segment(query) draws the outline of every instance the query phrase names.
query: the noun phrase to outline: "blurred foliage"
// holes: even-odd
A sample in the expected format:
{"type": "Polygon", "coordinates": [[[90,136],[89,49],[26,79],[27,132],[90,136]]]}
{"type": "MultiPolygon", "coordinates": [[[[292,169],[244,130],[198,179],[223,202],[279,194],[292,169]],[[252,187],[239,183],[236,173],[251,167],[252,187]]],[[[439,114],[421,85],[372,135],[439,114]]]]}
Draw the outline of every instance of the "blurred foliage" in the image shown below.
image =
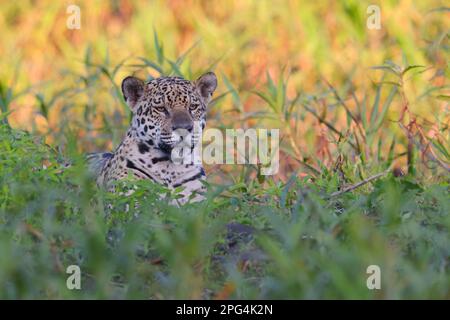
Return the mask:
{"type": "MultiPolygon", "coordinates": [[[[75,133],[78,151],[110,150],[119,143],[129,122],[129,113],[119,91],[121,79],[133,73],[146,79],[162,75],[180,75],[192,80],[207,70],[213,70],[219,75],[219,87],[209,113],[208,127],[265,127],[282,128],[281,170],[277,178],[284,180],[303,163],[302,171],[318,169],[321,165],[332,166],[340,153],[351,161],[364,163],[375,159],[405,167],[410,164],[407,158],[409,140],[398,124],[405,102],[400,93],[408,98],[409,117],[404,118],[405,127],[412,118],[421,128],[423,135],[420,142],[422,149],[431,148],[435,155],[448,166],[449,87],[448,82],[449,9],[441,1],[384,1],[380,3],[381,29],[368,29],[365,24],[371,13],[366,10],[374,2],[358,1],[326,2],[286,1],[281,5],[272,6],[272,1],[223,1],[219,4],[209,1],[121,1],[77,2],[81,11],[81,29],[68,30],[65,23],[69,16],[66,4],[52,1],[1,2],[0,7],[0,25],[4,37],[0,45],[0,98],[2,112],[11,112],[7,118],[14,127],[36,131],[53,145],[65,147],[67,131],[75,133]],[[406,72],[401,84],[389,67],[406,72]],[[391,87],[399,85],[400,89],[392,94],[391,87]]],[[[217,172],[217,182],[226,179],[232,168],[225,167],[208,171],[217,172]]]]}
{"type": "Polygon", "coordinates": [[[331,2],[285,1],[275,6],[271,0],[247,1],[77,1],[81,9],[81,30],[68,30],[66,2],[26,0],[0,3],[0,27],[2,31],[0,71],[0,298],[422,298],[449,298],[449,142],[449,9],[440,1],[381,1],[381,30],[371,30],[366,27],[368,1],[341,1],[331,2]],[[281,128],[280,173],[273,177],[260,177],[257,166],[207,166],[210,194],[206,202],[177,209],[157,199],[161,188],[141,181],[139,191],[129,198],[118,198],[98,190],[84,169],[82,152],[113,149],[121,140],[131,117],[120,93],[121,80],[132,73],[145,79],[166,75],[179,75],[191,80],[212,69],[219,76],[219,87],[208,111],[208,128],[281,128]],[[239,247],[230,249],[230,221],[253,227],[252,236],[239,247]],[[71,264],[82,266],[82,291],[67,291],[65,268],[71,264]],[[365,269],[372,263],[382,268],[382,291],[367,291],[365,269]],[[339,192],[382,171],[388,175],[349,192],[339,192]]]}
{"type": "Polygon", "coordinates": [[[369,191],[346,193],[331,199],[328,195],[337,188],[338,173],[329,172],[313,183],[293,176],[287,184],[271,182],[264,186],[257,181],[210,188],[206,202],[187,205],[181,210],[157,199],[160,190],[150,182],[141,181],[137,192],[126,198],[102,193],[85,171],[82,159],[76,160],[71,167],[62,169],[58,153],[27,133],[1,125],[0,130],[0,198],[0,298],[150,298],[154,299],[171,298],[351,298],[384,299],[415,298],[450,298],[449,249],[449,182],[424,186],[414,178],[389,176],[375,182],[369,191]],[[381,266],[382,290],[368,290],[366,286],[366,268],[374,264],[381,266]],[[82,273],[81,290],[67,290],[66,285],[66,268],[73,264],[80,266],[82,273]],[[253,227],[246,240],[230,239],[230,221],[253,227]],[[126,211],[126,205],[138,202],[140,206],[132,206],[126,211]],[[111,203],[113,210],[104,209],[111,203]]]}

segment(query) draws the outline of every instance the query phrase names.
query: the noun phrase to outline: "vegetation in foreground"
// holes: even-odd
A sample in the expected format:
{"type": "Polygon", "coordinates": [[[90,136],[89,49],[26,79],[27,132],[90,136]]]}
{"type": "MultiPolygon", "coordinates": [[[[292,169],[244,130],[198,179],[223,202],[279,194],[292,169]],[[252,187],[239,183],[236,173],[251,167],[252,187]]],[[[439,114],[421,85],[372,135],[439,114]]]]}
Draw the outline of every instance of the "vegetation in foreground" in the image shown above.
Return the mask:
{"type": "Polygon", "coordinates": [[[337,172],[327,171],[315,178],[294,176],[286,183],[265,182],[264,188],[257,180],[243,181],[226,186],[210,186],[210,194],[205,202],[177,208],[157,199],[156,190],[162,190],[149,183],[141,183],[139,192],[126,199],[102,193],[85,172],[82,160],[75,161],[71,167],[63,169],[61,155],[30,134],[2,125],[0,129],[0,170],[1,174],[0,211],[0,298],[7,298],[239,298],[378,298],[449,298],[449,243],[450,207],[448,182],[422,184],[413,176],[395,177],[390,173],[369,185],[330,197],[337,189],[340,177],[337,172]],[[68,290],[66,286],[66,267],[74,264],[80,266],[82,273],[82,290],[68,290]],[[378,265],[381,269],[381,290],[367,290],[368,265],[378,265]],[[125,204],[139,201],[139,208],[126,213],[125,204]],[[113,203],[113,210],[107,211],[105,203],[113,203]]]}

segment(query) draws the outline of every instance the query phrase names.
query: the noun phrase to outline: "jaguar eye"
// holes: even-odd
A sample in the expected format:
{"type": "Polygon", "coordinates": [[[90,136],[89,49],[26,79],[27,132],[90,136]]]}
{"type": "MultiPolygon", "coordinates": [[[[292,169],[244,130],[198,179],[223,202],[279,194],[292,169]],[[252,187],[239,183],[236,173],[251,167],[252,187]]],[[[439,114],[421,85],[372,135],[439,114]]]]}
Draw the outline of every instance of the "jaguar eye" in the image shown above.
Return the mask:
{"type": "Polygon", "coordinates": [[[165,112],[165,107],[163,106],[157,106],[153,107],[158,111],[161,112],[165,112]]]}
{"type": "Polygon", "coordinates": [[[196,110],[198,107],[198,105],[193,105],[193,104],[189,106],[189,110],[192,111],[196,110]]]}

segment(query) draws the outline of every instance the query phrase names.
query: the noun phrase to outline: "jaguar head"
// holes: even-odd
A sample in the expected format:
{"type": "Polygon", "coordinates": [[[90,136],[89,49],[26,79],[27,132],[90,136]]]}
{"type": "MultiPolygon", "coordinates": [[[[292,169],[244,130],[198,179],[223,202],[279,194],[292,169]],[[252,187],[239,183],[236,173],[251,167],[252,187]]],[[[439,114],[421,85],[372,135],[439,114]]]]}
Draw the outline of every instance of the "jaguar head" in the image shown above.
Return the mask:
{"type": "Polygon", "coordinates": [[[211,97],[217,86],[217,79],[214,73],[208,72],[200,77],[195,81],[189,81],[179,77],[165,77],[154,79],[146,83],[135,77],[126,77],[122,83],[122,92],[125,100],[132,112],[132,129],[140,141],[168,153],[180,142],[190,140],[194,146],[200,139],[202,131],[206,123],[206,110],[211,97]]]}

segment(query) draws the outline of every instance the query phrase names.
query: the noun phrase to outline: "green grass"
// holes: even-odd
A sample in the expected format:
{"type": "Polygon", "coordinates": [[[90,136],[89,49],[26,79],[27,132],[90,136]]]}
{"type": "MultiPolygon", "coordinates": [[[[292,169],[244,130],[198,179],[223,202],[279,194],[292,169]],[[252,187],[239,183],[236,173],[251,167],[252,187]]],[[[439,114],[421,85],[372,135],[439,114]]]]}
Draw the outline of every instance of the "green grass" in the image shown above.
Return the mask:
{"type": "Polygon", "coordinates": [[[313,179],[292,177],[286,184],[269,180],[260,185],[256,180],[223,186],[210,186],[210,194],[205,202],[180,208],[172,207],[157,199],[155,186],[145,182],[140,184],[140,190],[128,199],[116,198],[97,189],[91,178],[86,174],[81,156],[71,155],[73,166],[63,169],[64,156],[43,143],[41,139],[3,124],[0,128],[0,298],[239,298],[361,298],[365,299],[450,298],[449,249],[450,202],[448,182],[423,184],[410,175],[397,178],[390,174],[351,192],[330,198],[330,194],[337,190],[339,175],[328,170],[313,179]],[[255,231],[250,239],[234,240],[237,244],[231,248],[227,224],[237,222],[253,227],[255,231]],[[72,264],[80,265],[82,273],[82,290],[66,289],[66,267],[72,264]],[[366,268],[373,264],[381,266],[382,290],[368,290],[366,286],[366,268]],[[125,212],[125,202],[140,202],[139,208],[125,212]],[[114,207],[109,213],[105,208],[108,202],[114,207]]]}

